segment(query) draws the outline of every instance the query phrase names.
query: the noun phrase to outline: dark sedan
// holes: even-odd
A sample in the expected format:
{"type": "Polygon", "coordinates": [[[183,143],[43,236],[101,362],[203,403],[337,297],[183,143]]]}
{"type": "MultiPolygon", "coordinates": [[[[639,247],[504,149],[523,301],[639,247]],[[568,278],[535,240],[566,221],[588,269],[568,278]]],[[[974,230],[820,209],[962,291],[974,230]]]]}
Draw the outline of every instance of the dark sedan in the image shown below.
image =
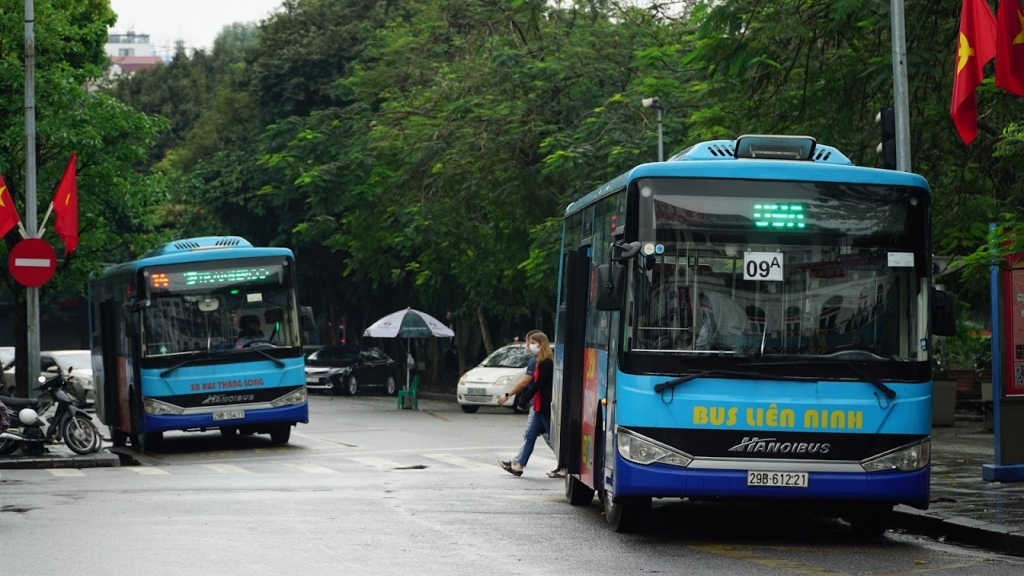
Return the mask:
{"type": "Polygon", "coordinates": [[[378,348],[346,345],[323,346],[307,356],[305,364],[306,384],[308,389],[324,389],[336,394],[343,393],[354,396],[364,389],[372,387],[389,395],[396,395],[399,368],[397,363],[378,348]]]}

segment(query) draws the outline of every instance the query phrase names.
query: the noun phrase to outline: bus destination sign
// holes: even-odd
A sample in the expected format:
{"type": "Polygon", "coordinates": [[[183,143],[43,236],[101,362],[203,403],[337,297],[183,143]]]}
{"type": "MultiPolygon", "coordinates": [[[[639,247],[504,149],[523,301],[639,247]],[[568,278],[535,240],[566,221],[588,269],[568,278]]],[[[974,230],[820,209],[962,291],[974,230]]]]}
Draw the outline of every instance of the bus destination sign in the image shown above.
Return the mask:
{"type": "Polygon", "coordinates": [[[282,264],[271,264],[270,265],[239,268],[223,268],[204,270],[171,270],[158,268],[148,270],[149,286],[152,291],[170,291],[193,290],[206,288],[215,289],[221,287],[244,285],[275,284],[281,284],[284,277],[282,264]]]}

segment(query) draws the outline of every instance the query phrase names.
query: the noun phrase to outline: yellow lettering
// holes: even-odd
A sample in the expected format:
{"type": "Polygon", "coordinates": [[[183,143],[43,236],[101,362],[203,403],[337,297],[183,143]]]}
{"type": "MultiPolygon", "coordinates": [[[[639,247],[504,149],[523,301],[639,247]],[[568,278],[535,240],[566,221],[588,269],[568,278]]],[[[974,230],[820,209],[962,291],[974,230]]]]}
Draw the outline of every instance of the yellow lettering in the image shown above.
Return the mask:
{"type": "Polygon", "coordinates": [[[764,408],[757,408],[756,413],[756,422],[757,426],[763,426],[764,422],[763,420],[764,416],[764,408]]]}
{"type": "Polygon", "coordinates": [[[863,425],[862,418],[863,415],[861,411],[849,411],[847,416],[848,422],[848,427],[851,429],[862,429],[863,425]]]}
{"type": "Polygon", "coordinates": [[[828,410],[820,410],[821,426],[823,428],[829,428],[828,414],[828,410]]]}
{"type": "Polygon", "coordinates": [[[708,423],[708,408],[700,406],[694,406],[693,420],[695,425],[703,425],[708,423]]]}
{"type": "Polygon", "coordinates": [[[738,409],[735,407],[731,407],[728,412],[728,419],[726,424],[729,426],[735,425],[737,418],[737,413],[738,409]]]}
{"type": "Polygon", "coordinates": [[[710,420],[713,425],[718,426],[724,424],[725,420],[725,407],[710,407],[710,420]]]}
{"type": "Polygon", "coordinates": [[[766,414],[766,422],[769,427],[778,427],[778,409],[776,404],[772,403],[769,407],[766,414]]]}
{"type": "Polygon", "coordinates": [[[795,414],[792,409],[786,408],[781,411],[780,416],[780,426],[790,428],[794,427],[795,419],[795,414]]]}
{"type": "Polygon", "coordinates": [[[755,426],[756,424],[754,417],[754,412],[752,408],[746,408],[746,422],[748,426],[755,426]]]}
{"type": "Polygon", "coordinates": [[[845,428],[845,414],[840,410],[836,410],[831,413],[831,427],[841,429],[845,428]]]}
{"type": "Polygon", "coordinates": [[[818,428],[819,426],[818,413],[814,410],[807,410],[804,414],[804,424],[803,424],[805,428],[818,428]]]}

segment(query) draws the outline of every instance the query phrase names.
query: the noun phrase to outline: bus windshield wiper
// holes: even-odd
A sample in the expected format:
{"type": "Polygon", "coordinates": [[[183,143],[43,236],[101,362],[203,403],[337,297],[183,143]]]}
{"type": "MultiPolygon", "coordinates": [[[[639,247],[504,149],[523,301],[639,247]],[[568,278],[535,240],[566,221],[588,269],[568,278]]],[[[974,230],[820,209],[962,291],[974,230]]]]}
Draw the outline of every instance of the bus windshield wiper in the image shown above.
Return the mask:
{"type": "Polygon", "coordinates": [[[698,378],[709,376],[714,377],[727,376],[748,378],[755,379],[765,379],[795,381],[817,381],[817,378],[804,377],[798,376],[781,376],[765,374],[760,372],[748,371],[712,370],[707,370],[693,373],[654,385],[654,391],[658,393],[698,378]]]}
{"type": "MultiPolygon", "coordinates": [[[[896,392],[885,384],[878,378],[873,376],[849,360],[843,360],[818,356],[813,357],[798,355],[780,354],[770,356],[778,358],[789,357],[799,363],[807,363],[838,364],[846,367],[860,378],[871,384],[885,395],[887,399],[892,400],[897,396],[896,392]]],[[[770,365],[766,363],[759,363],[755,364],[748,364],[748,366],[759,366],[770,365]]]]}
{"type": "MultiPolygon", "coordinates": [[[[239,352],[232,350],[214,354],[206,355],[199,357],[194,356],[184,360],[168,368],[160,373],[160,378],[166,378],[179,368],[196,362],[233,355],[239,352]]],[[[273,362],[279,368],[285,368],[284,362],[262,350],[256,349],[246,349],[245,352],[256,352],[264,356],[273,362]]]]}
{"type": "Polygon", "coordinates": [[[188,358],[168,368],[160,373],[160,378],[166,378],[179,368],[190,364],[216,356],[209,356],[205,355],[200,358],[195,357],[197,353],[193,353],[192,357],[188,358]]]}
{"type": "Polygon", "coordinates": [[[285,363],[279,359],[262,350],[258,348],[249,348],[247,349],[243,349],[244,352],[255,352],[260,354],[264,356],[268,359],[272,361],[278,368],[285,368],[285,363]]]}

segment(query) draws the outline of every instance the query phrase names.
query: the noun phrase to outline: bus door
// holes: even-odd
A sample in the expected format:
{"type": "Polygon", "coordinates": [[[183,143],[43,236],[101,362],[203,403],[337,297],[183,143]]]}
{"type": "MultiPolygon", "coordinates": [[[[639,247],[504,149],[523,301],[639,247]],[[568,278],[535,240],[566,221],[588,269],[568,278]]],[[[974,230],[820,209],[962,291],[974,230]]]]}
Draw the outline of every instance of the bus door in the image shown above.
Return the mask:
{"type": "MultiPolygon", "coordinates": [[[[560,461],[565,463],[569,473],[577,475],[588,466],[581,464],[586,455],[582,453],[583,399],[584,376],[584,356],[590,268],[590,246],[583,246],[565,256],[565,290],[562,301],[566,303],[563,338],[563,370],[558,408],[559,412],[559,425],[557,429],[557,448],[560,461]]],[[[593,487],[592,476],[587,486],[593,487]]]]}
{"type": "Polygon", "coordinates": [[[97,416],[101,422],[109,424],[116,424],[120,423],[118,384],[120,371],[117,364],[118,350],[116,307],[114,299],[108,298],[98,303],[96,308],[98,333],[94,333],[93,348],[99,347],[102,364],[102,372],[95,391],[97,416]]]}

